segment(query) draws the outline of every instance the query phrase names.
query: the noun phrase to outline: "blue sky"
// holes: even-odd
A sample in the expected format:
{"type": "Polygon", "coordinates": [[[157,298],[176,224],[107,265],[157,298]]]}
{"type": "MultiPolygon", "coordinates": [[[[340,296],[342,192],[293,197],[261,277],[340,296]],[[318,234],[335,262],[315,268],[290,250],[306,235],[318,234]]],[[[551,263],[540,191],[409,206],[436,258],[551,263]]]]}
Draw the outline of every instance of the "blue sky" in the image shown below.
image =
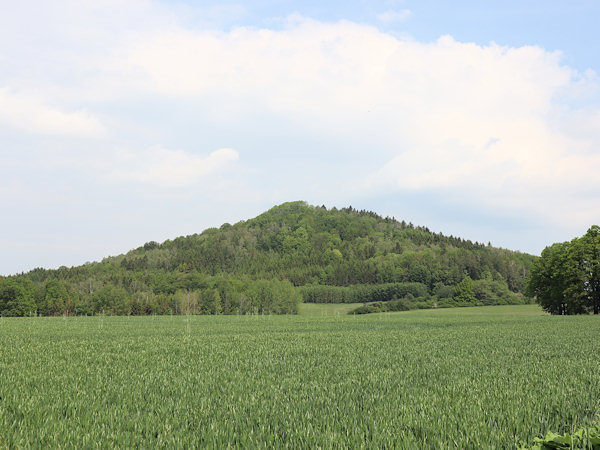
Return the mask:
{"type": "Polygon", "coordinates": [[[484,45],[490,42],[511,46],[538,45],[549,50],[564,51],[563,62],[579,70],[593,69],[598,72],[600,61],[600,42],[598,38],[597,23],[600,13],[600,3],[593,0],[583,0],[572,2],[561,0],[539,0],[494,2],[490,1],[391,0],[375,1],[353,0],[339,2],[267,0],[246,3],[222,2],[215,6],[215,2],[203,1],[173,1],[167,2],[180,8],[184,5],[198,8],[195,14],[189,14],[187,21],[192,26],[205,24],[202,13],[213,11],[207,16],[223,28],[238,26],[277,27],[281,20],[294,12],[323,21],[349,20],[358,23],[370,24],[392,33],[407,34],[420,41],[434,41],[446,33],[463,42],[473,42],[484,45]],[[381,20],[387,14],[388,20],[381,20]]]}
{"type": "Polygon", "coordinates": [[[590,225],[600,223],[600,38],[597,28],[600,4],[590,1],[568,2],[551,1],[507,2],[375,1],[319,2],[263,1],[236,3],[131,0],[35,2],[26,0],[6,6],[0,20],[0,202],[2,213],[0,244],[0,274],[10,274],[38,267],[70,266],[124,252],[151,240],[160,241],[249,218],[280,202],[302,199],[314,204],[363,208],[428,226],[431,230],[537,254],[547,245],[583,234],[590,225]]]}

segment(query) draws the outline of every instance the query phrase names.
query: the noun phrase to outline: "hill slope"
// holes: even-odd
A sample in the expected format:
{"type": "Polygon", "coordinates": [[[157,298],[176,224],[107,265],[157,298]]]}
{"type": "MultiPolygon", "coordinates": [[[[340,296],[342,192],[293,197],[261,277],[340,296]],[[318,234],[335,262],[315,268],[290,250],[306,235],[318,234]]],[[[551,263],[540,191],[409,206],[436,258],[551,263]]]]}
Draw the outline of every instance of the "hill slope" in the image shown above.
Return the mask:
{"type": "Polygon", "coordinates": [[[18,278],[23,290],[34,296],[37,312],[43,314],[87,314],[103,312],[122,314],[167,313],[294,313],[301,295],[306,301],[329,302],[388,300],[402,298],[446,305],[473,303],[483,304],[520,302],[528,271],[535,257],[437,233],[367,211],[357,211],[351,207],[340,209],[310,206],[303,202],[290,202],[275,207],[253,219],[206,230],[201,233],[159,243],[150,242],[124,255],[106,258],[101,262],[54,270],[36,269],[18,278]],[[474,281],[469,285],[473,295],[457,300],[456,287],[467,278],[474,281]]]}

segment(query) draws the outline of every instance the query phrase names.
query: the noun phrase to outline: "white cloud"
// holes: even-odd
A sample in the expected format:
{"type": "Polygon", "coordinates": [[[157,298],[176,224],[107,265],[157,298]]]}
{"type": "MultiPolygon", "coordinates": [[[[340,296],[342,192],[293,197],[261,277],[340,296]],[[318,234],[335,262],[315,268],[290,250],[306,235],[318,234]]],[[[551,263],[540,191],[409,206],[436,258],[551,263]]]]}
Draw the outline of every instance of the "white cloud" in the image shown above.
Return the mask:
{"type": "Polygon", "coordinates": [[[577,121],[582,111],[568,105],[568,96],[581,96],[581,86],[597,88],[597,77],[592,73],[581,74],[561,64],[561,54],[532,46],[513,48],[492,44],[485,46],[458,42],[448,35],[431,44],[397,38],[373,28],[346,22],[327,24],[305,19],[293,21],[285,30],[240,28],[227,33],[178,30],[158,34],[131,47],[123,66],[125,72],[143,74],[139,80],[146,90],[206,103],[225,120],[243,121],[258,111],[287,117],[311,135],[328,135],[342,142],[362,142],[365,146],[364,158],[388,159],[379,172],[366,176],[359,189],[442,190],[455,189],[457,198],[488,208],[504,208],[532,213],[565,225],[578,214],[585,221],[597,220],[600,196],[592,197],[593,208],[584,208],[575,200],[582,187],[600,193],[599,161],[600,130],[596,125],[600,107],[587,105],[585,122],[577,121]]]}
{"type": "Polygon", "coordinates": [[[48,106],[36,99],[26,95],[13,93],[7,88],[0,88],[0,124],[23,132],[37,134],[71,136],[98,137],[105,135],[105,129],[101,122],[84,109],[72,112],[64,112],[48,106]]]}
{"type": "Polygon", "coordinates": [[[148,184],[166,188],[175,188],[184,187],[198,182],[207,176],[213,174],[227,165],[239,159],[239,152],[226,148],[217,150],[207,155],[195,155],[179,150],[172,150],[159,147],[142,152],[125,152],[121,153],[118,161],[110,164],[114,166],[106,175],[108,179],[122,181],[148,184]]]}
{"type": "Polygon", "coordinates": [[[384,12],[377,15],[377,18],[381,21],[385,23],[399,22],[403,22],[412,16],[412,12],[408,9],[401,10],[389,10],[384,12]]]}
{"type": "MultiPolygon", "coordinates": [[[[513,47],[458,42],[448,35],[430,43],[395,37],[376,28],[349,22],[323,23],[294,15],[283,29],[236,28],[228,32],[184,27],[168,7],[144,0],[122,7],[112,0],[98,10],[80,2],[70,2],[68,24],[54,41],[39,35],[32,48],[41,48],[17,63],[0,65],[8,73],[14,65],[22,71],[7,81],[0,77],[0,85],[17,86],[20,92],[43,92],[32,101],[5,89],[0,92],[0,123],[39,133],[55,132],[88,135],[100,132],[102,125],[93,117],[94,105],[99,103],[114,113],[106,123],[119,124],[121,106],[147,100],[155,108],[184,103],[192,113],[182,119],[209,129],[202,120],[211,120],[223,130],[250,130],[260,145],[278,132],[269,118],[285,123],[299,135],[306,136],[312,152],[354,167],[379,166],[369,173],[336,174],[334,184],[324,177],[314,189],[363,193],[433,191],[480,208],[515,211],[565,225],[597,221],[600,208],[600,108],[598,100],[600,81],[594,72],[578,73],[561,63],[561,54],[533,46],[513,47]],[[19,76],[41,54],[39,74],[50,73],[52,77],[19,76]],[[56,107],[66,98],[70,105],[90,105],[88,114],[83,106],[56,107]]],[[[221,170],[238,157],[233,150],[201,156],[156,147],[147,153],[138,152],[115,161],[102,170],[115,179],[167,187],[187,186],[221,170]]],[[[301,179],[284,146],[271,150],[279,155],[274,172],[284,179],[286,170],[301,179]]],[[[381,21],[405,20],[411,12],[394,5],[379,17],[381,21]]],[[[148,130],[154,123],[134,113],[127,119],[131,129],[148,130]]],[[[143,136],[146,142],[170,143],[159,136],[143,136]]],[[[4,28],[3,42],[19,42],[4,28]]],[[[214,135],[210,147],[237,146],[230,142],[215,143],[214,135]]],[[[254,155],[245,151],[245,162],[252,162],[254,155]]],[[[43,20],[32,29],[44,29],[43,20]]],[[[267,179],[260,182],[269,189],[267,179]]]]}

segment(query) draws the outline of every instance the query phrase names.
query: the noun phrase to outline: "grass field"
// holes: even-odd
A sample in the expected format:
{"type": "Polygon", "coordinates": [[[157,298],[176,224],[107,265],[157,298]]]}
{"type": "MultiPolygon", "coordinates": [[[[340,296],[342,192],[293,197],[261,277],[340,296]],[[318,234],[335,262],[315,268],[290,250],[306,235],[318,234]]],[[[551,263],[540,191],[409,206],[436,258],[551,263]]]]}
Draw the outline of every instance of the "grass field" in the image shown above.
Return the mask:
{"type": "Polygon", "coordinates": [[[361,303],[341,303],[333,304],[311,303],[299,303],[299,315],[317,316],[345,315],[352,310],[364,305],[361,303]]]}
{"type": "Polygon", "coordinates": [[[417,311],[356,316],[331,315],[285,316],[99,317],[0,319],[0,448],[94,447],[177,447],[410,448],[514,448],[518,442],[552,430],[561,432],[570,430],[572,425],[588,425],[600,412],[600,318],[591,316],[567,317],[546,316],[535,306],[509,306],[417,311]]]}

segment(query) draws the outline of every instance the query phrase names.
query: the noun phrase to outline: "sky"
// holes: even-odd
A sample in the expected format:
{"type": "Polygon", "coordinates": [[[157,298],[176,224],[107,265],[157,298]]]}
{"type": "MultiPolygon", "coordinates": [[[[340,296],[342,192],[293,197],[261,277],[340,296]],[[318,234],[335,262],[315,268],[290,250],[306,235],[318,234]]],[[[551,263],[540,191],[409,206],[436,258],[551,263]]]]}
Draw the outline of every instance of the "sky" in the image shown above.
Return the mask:
{"type": "Polygon", "coordinates": [[[243,2],[118,0],[3,1],[0,28],[0,275],[7,275],[42,267],[74,266],[124,252],[150,241],[161,241],[254,217],[277,204],[300,199],[312,204],[370,210],[440,232],[536,255],[546,246],[582,235],[592,224],[600,224],[600,7],[599,1],[516,1],[350,0],[342,2],[261,0],[243,2]]]}

